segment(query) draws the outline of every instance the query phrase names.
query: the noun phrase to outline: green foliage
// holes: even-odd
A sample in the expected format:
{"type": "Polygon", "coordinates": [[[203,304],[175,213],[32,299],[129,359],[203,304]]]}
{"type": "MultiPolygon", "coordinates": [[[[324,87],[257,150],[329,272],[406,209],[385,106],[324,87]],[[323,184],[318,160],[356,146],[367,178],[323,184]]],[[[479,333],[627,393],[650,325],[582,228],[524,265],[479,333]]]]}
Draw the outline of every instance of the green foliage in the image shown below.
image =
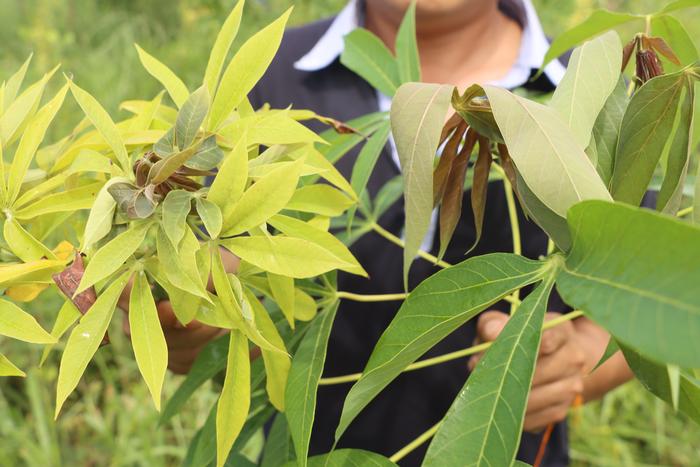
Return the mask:
{"type": "MultiPolygon", "coordinates": [[[[307,459],[316,398],[338,299],[406,299],[378,342],[363,373],[340,379],[357,380],[345,402],[336,440],[374,397],[402,372],[438,362],[415,361],[447,335],[498,300],[507,299],[517,311],[469,380],[437,430],[425,463],[462,465],[468,455],[474,463],[512,464],[521,429],[546,303],[553,281],[565,300],[608,329],[646,389],[697,421],[698,311],[692,292],[699,253],[697,227],[631,206],[638,204],[656,174],[661,187],[657,209],[673,216],[690,203],[687,172],[693,170],[695,88],[700,71],[691,34],[670,13],[699,3],[681,0],[650,16],[600,11],[553,41],[547,60],[578,44],[562,84],[547,106],[491,86],[474,85],[460,95],[450,86],[415,83],[420,80],[413,3],[399,29],[394,56],[380,40],[364,29],[350,33],[341,61],[393,100],[391,115],[377,113],[344,123],[298,109],[252,109],[246,96],[267,69],[281,41],[290,10],[235,48],[236,35],[245,29],[242,0],[229,14],[200,73],[183,75],[180,60],[161,61],[137,46],[136,54],[153,78],[146,100],[124,101],[125,118],[112,118],[113,107],[77,85],[84,77],[74,74],[45,103],[56,68],[28,86],[22,84],[33,71],[28,58],[0,87],[0,198],[3,226],[1,281],[6,296],[0,308],[0,335],[45,346],[42,359],[53,365],[50,349],[69,331],[58,370],[55,413],[59,412],[93,361],[105,368],[100,352],[122,291],[133,278],[129,318],[135,363],[157,410],[168,385],[167,350],[155,303],[166,294],[181,325],[195,321],[226,329],[228,336],[209,345],[162,413],[162,423],[187,410],[194,391],[223,370],[223,385],[199,432],[178,455],[186,465],[255,465],[243,452],[274,413],[278,413],[262,464],[332,465],[361,464],[395,465],[397,459],[357,450],[341,450],[307,459]],[[537,262],[508,252],[481,256],[450,266],[419,249],[436,205],[440,207],[441,257],[460,217],[463,189],[470,186],[477,231],[481,231],[486,189],[493,169],[559,249],[537,262]],[[416,254],[444,268],[406,295],[360,296],[337,289],[334,270],[367,276],[345,244],[372,230],[404,247],[404,281],[416,254]],[[391,128],[403,171],[371,200],[365,188],[391,128]],[[405,242],[380,228],[376,220],[403,192],[406,209],[405,242]],[[51,334],[17,303],[32,309],[39,294],[56,297],[63,295],[51,334]],[[621,42],[611,27],[640,25],[645,17],[648,24],[625,50],[639,66],[626,87],[621,42]],[[366,140],[348,183],[332,165],[351,149],[366,140]],[[69,89],[84,118],[78,123],[57,118],[69,89]],[[300,122],[313,119],[335,127],[319,137],[300,122]],[[232,252],[242,261],[237,272],[227,270],[223,257],[232,252]],[[534,282],[544,282],[520,304],[517,290],[534,282]],[[478,142],[479,152],[471,182],[467,179],[469,156],[478,142]],[[665,74],[649,56],[658,52],[669,73],[665,74]],[[333,235],[329,225],[346,227],[344,234],[333,235]],[[436,168],[436,150],[448,141],[436,168]],[[251,348],[259,350],[262,358],[251,362],[251,348]],[[450,103],[455,114],[443,125],[450,103]]],[[[1,376],[25,376],[12,349],[0,358],[1,376]]],[[[521,249],[514,231],[514,251],[521,249]]],[[[43,415],[44,427],[55,423],[43,415]]]]}

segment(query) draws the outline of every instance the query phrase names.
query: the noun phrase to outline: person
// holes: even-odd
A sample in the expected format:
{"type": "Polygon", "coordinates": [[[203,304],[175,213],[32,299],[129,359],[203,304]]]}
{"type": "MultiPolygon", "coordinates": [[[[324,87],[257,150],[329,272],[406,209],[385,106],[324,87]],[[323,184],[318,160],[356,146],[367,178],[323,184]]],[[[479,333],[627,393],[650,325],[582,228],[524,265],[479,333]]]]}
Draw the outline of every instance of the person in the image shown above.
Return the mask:
{"type": "MultiPolygon", "coordinates": [[[[456,84],[461,90],[476,81],[539,93],[549,93],[564,75],[566,58],[551,62],[540,76],[532,80],[549,45],[530,0],[417,0],[416,29],[423,81],[456,84]]],[[[249,96],[255,108],[267,103],[276,108],[304,108],[343,121],[388,108],[391,101],[338,61],[344,46],[343,37],[357,27],[365,26],[391,49],[409,0],[351,0],[337,16],[287,31],[271,67],[249,96]]],[[[605,331],[584,317],[547,330],[543,334],[532,389],[530,393],[518,459],[533,463],[546,426],[554,424],[541,466],[568,466],[566,415],[576,398],[592,401],[631,378],[631,372],[619,353],[591,373],[605,350],[609,338],[605,331]]],[[[439,421],[444,415],[480,356],[468,360],[456,360],[400,375],[351,424],[336,447],[360,448],[390,456],[439,421]]],[[[330,338],[324,372],[325,378],[361,371],[379,337],[395,315],[400,304],[396,302],[362,303],[344,301],[340,305],[330,338]]],[[[361,294],[382,294],[402,291],[402,250],[373,232],[361,237],[350,249],[369,273],[370,279],[339,274],[338,289],[361,294]]],[[[203,346],[222,331],[196,322],[184,327],[178,324],[167,301],[158,304],[170,353],[169,367],[176,372],[186,372],[203,346]]],[[[503,185],[493,181],[488,188],[486,213],[481,241],[471,255],[513,250],[503,185]]],[[[320,386],[310,450],[311,455],[330,451],[349,384],[320,386]]],[[[465,348],[473,342],[494,340],[508,320],[505,303],[499,303],[449,336],[431,350],[426,358],[465,348]]],[[[466,208],[444,258],[449,262],[463,262],[465,249],[475,241],[474,218],[466,208]]],[[[371,197],[388,181],[400,173],[398,158],[390,144],[382,153],[367,185],[371,197]]],[[[547,236],[519,212],[524,256],[536,258],[546,252],[547,236]]],[[[404,224],[403,207],[400,200],[381,217],[379,225],[399,236],[404,224]]],[[[418,259],[411,269],[409,283],[412,288],[437,270],[431,263],[418,259]]],[[[338,169],[349,178],[358,153],[357,147],[337,162],[338,169]]],[[[555,293],[549,301],[549,320],[568,310],[555,293]]],[[[400,465],[420,465],[427,443],[401,460],[400,465]]],[[[435,225],[424,243],[433,252],[437,251],[435,225]]]]}

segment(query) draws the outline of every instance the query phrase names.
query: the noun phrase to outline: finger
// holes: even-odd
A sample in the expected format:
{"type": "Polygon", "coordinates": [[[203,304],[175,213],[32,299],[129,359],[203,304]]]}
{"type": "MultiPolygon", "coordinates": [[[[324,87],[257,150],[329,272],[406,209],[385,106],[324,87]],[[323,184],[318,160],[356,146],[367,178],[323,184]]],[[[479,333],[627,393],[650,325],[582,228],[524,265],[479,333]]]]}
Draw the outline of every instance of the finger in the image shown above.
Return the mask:
{"type": "Polygon", "coordinates": [[[577,395],[583,392],[583,380],[581,375],[573,376],[540,386],[532,388],[528,401],[526,413],[534,413],[545,409],[551,406],[562,404],[571,405],[577,395]]]}
{"type": "Polygon", "coordinates": [[[547,384],[565,378],[578,375],[580,376],[584,374],[584,367],[586,360],[584,353],[577,347],[573,345],[565,345],[555,352],[547,355],[540,355],[537,360],[532,386],[535,387],[547,384]]]}
{"type": "MultiPolygon", "coordinates": [[[[573,335],[574,330],[573,325],[569,322],[565,322],[545,331],[542,335],[539,354],[542,355],[547,355],[556,351],[564,345],[573,335]]],[[[548,312],[544,321],[548,321],[560,317],[561,313],[548,312]]]]}
{"type": "Polygon", "coordinates": [[[552,423],[558,423],[564,421],[568,414],[571,405],[563,404],[556,405],[550,406],[540,411],[526,415],[523,427],[524,431],[531,432],[539,432],[552,423]]]}
{"type": "Polygon", "coordinates": [[[509,316],[502,312],[493,310],[491,311],[486,311],[479,316],[477,323],[477,339],[481,342],[486,342],[495,340],[504,327],[508,320],[509,316]]]}
{"type": "Polygon", "coordinates": [[[177,329],[169,328],[164,330],[165,339],[169,350],[191,349],[203,346],[215,338],[222,333],[220,329],[207,326],[201,326],[195,330],[187,329],[177,329]]]}
{"type": "Polygon", "coordinates": [[[472,356],[468,361],[467,365],[470,372],[473,372],[475,368],[481,359],[483,355],[484,354],[480,353],[472,356]]]}

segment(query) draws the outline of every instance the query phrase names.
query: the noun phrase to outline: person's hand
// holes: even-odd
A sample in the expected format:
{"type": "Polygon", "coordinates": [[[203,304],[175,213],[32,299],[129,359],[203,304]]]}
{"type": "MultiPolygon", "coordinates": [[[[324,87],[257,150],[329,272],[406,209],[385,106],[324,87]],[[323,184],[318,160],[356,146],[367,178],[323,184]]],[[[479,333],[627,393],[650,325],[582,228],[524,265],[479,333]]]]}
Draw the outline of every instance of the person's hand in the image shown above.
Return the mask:
{"type": "MultiPolygon", "coordinates": [[[[551,423],[563,421],[574,402],[584,391],[584,378],[587,373],[587,357],[580,339],[572,322],[568,321],[543,332],[524,422],[524,430],[536,432],[541,430],[551,423]]],[[[509,319],[509,315],[498,311],[488,311],[480,315],[477,324],[477,342],[486,342],[495,340],[509,319]]],[[[474,369],[482,355],[478,354],[473,356],[469,361],[470,370],[474,369]]],[[[560,313],[548,312],[544,320],[550,320],[562,315],[560,313]]]]}

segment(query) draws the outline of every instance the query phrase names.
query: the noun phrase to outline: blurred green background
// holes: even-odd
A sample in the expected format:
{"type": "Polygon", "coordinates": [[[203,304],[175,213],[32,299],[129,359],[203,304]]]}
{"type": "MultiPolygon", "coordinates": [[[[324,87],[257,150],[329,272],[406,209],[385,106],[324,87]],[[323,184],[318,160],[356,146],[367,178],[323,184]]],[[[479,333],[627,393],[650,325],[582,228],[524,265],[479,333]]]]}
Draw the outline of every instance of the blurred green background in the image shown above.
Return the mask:
{"type": "MultiPolygon", "coordinates": [[[[119,103],[125,99],[153,97],[160,86],[140,66],[133,44],[137,43],[167,64],[193,89],[201,78],[215,34],[236,0],[0,0],[0,80],[8,78],[33,51],[34,59],[26,82],[33,81],[57,63],[116,116],[119,103]]],[[[53,422],[53,396],[59,353],[54,352],[44,369],[29,369],[27,379],[0,378],[0,466],[176,466],[183,457],[190,439],[204,420],[217,394],[208,386],[199,391],[184,412],[163,427],[156,429],[158,415],[138,374],[128,340],[121,334],[119,320],[115,320],[111,345],[100,351],[58,420],[53,422]]],[[[581,409],[571,417],[572,456],[576,465],[625,466],[657,465],[700,466],[700,428],[631,383],[598,402],[581,409]]],[[[643,13],[657,10],[667,2],[660,0],[534,0],[548,35],[554,36],[586,17],[596,7],[643,13]]],[[[292,24],[300,24],[338,12],[345,0],[248,0],[238,43],[293,4],[292,24]]],[[[0,349],[26,370],[38,362],[39,351],[0,339],[0,349]]],[[[52,132],[64,132],[76,123],[80,115],[71,99],[52,132]]],[[[696,39],[700,38],[700,14],[697,10],[677,15],[696,39]]],[[[42,324],[49,329],[56,309],[49,291],[37,311],[43,317],[42,324]]],[[[167,375],[164,398],[172,394],[182,377],[167,375]]],[[[625,31],[631,38],[634,28],[625,31]]],[[[62,80],[54,78],[54,87],[62,80]]]]}

